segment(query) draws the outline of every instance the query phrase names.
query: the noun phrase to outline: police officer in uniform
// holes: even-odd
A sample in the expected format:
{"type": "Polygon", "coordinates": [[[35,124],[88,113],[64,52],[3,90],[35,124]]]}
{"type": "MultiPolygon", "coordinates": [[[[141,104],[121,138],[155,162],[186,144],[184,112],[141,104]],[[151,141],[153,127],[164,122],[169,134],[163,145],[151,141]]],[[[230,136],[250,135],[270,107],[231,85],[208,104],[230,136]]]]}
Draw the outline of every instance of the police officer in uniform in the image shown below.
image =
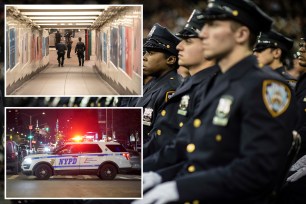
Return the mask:
{"type": "Polygon", "coordinates": [[[58,64],[59,68],[61,65],[63,68],[64,64],[65,54],[65,50],[67,50],[67,46],[62,42],[64,41],[62,41],[56,45],[57,54],[58,56],[57,61],[58,59],[58,64]]]}
{"type": "Polygon", "coordinates": [[[301,75],[297,82],[295,90],[295,94],[297,99],[298,107],[298,111],[299,121],[296,128],[300,135],[302,140],[301,147],[299,152],[297,156],[298,161],[292,166],[289,176],[287,180],[289,182],[285,186],[281,195],[277,203],[280,204],[290,204],[292,203],[297,204],[301,204],[305,203],[306,199],[306,138],[306,38],[301,38],[301,42],[299,44],[300,47],[298,52],[299,54],[298,59],[299,65],[305,68],[305,72],[301,75]]]}
{"type": "Polygon", "coordinates": [[[163,104],[168,101],[175,91],[180,84],[180,81],[177,72],[176,73],[178,67],[177,60],[178,51],[176,50],[176,46],[180,41],[164,27],[160,26],[159,24],[155,24],[148,35],[146,43],[144,45],[146,52],[143,57],[143,71],[144,75],[153,77],[153,79],[144,86],[143,97],[138,100],[135,107],[143,107],[143,141],[144,143],[148,141],[148,134],[152,127],[157,114],[160,111],[163,104]]]}
{"type": "Polygon", "coordinates": [[[79,66],[84,66],[84,53],[86,49],[86,48],[85,44],[81,41],[83,39],[80,37],[78,38],[79,42],[76,45],[75,49],[75,53],[77,53],[79,64],[79,66]]]}
{"type": "Polygon", "coordinates": [[[277,32],[272,30],[268,32],[262,33],[258,36],[257,42],[253,50],[254,53],[257,57],[260,66],[267,65],[262,68],[274,71],[284,78],[290,85],[294,89],[296,83],[296,79],[289,74],[286,70],[284,65],[284,61],[289,51],[293,45],[293,40],[288,38],[277,32]]]}
{"type": "Polygon", "coordinates": [[[252,53],[253,46],[260,31],[269,31],[273,21],[250,0],[210,0],[204,16],[207,20],[199,36],[203,39],[202,44],[206,59],[217,58],[221,72],[211,79],[204,90],[198,90],[205,93],[205,99],[195,111],[194,116],[178,134],[190,135],[186,145],[182,146],[180,153],[186,157],[185,161],[158,171],[158,173],[151,172],[144,174],[144,190],[155,187],[144,195],[143,200],[134,203],[165,203],[174,201],[204,203],[267,203],[270,196],[276,184],[281,180],[280,174],[285,167],[284,163],[292,141],[292,133],[295,123],[295,103],[291,89],[287,83],[274,78],[259,68],[256,58],[252,53]]]}
{"type": "Polygon", "coordinates": [[[175,139],[175,137],[179,131],[193,114],[194,109],[202,102],[200,98],[198,90],[206,84],[209,78],[210,78],[216,73],[218,69],[215,65],[215,60],[206,60],[203,55],[203,49],[198,34],[203,26],[204,22],[203,14],[199,10],[194,10],[183,30],[175,35],[183,40],[177,45],[177,49],[179,52],[179,65],[186,67],[191,75],[191,77],[180,86],[172,97],[162,107],[156,118],[153,128],[150,133],[150,141],[143,146],[143,157],[146,158],[144,162],[144,171],[152,170],[156,168],[154,160],[161,158],[163,162],[165,161],[167,156],[169,156],[169,152],[162,156],[158,154],[153,154],[175,139]]]}

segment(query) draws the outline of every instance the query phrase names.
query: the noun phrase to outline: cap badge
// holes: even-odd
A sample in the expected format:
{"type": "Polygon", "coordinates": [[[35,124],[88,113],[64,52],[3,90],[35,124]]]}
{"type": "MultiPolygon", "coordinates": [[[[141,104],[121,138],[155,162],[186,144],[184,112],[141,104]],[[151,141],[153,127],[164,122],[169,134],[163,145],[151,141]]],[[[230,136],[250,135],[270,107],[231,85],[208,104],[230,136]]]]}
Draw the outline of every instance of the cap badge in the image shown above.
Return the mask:
{"type": "Polygon", "coordinates": [[[156,28],[156,26],[153,26],[147,37],[150,38],[153,34],[156,28]]]}

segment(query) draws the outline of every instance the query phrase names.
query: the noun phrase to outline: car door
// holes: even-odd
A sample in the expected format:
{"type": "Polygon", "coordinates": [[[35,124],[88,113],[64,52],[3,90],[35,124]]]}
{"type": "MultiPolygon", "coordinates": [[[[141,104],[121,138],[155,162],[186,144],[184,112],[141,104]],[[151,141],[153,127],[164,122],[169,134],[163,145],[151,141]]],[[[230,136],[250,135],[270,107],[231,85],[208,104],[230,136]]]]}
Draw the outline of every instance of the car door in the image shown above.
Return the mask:
{"type": "Polygon", "coordinates": [[[81,156],[80,157],[80,171],[85,174],[86,173],[91,174],[96,173],[97,169],[98,169],[100,164],[99,157],[103,156],[102,155],[102,151],[98,144],[94,143],[92,144],[82,144],[80,147],[81,156]]]}
{"type": "Polygon", "coordinates": [[[53,165],[54,169],[57,172],[55,173],[59,173],[61,172],[65,174],[79,174],[80,163],[79,152],[79,145],[77,144],[73,145],[69,144],[71,145],[67,145],[57,152],[56,156],[53,156],[55,157],[51,159],[51,165],[53,165]]]}

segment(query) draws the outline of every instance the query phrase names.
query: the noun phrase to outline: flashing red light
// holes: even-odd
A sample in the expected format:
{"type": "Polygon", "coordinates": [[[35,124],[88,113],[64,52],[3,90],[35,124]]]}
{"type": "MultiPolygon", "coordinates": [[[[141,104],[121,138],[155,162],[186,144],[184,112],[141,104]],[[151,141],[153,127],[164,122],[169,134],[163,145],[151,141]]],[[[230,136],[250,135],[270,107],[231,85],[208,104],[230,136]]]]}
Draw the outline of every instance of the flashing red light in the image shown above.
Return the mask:
{"type": "Polygon", "coordinates": [[[72,138],[71,139],[75,142],[80,142],[84,139],[80,136],[76,136],[72,138]]]}

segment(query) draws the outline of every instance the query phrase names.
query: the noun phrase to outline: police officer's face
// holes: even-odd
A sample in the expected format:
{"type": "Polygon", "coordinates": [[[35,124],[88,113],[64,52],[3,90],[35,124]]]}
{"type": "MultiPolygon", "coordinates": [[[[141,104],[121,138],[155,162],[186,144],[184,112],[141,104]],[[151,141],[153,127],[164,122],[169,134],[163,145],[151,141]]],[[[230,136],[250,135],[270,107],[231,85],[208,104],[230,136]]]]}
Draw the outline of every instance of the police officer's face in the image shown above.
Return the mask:
{"type": "Polygon", "coordinates": [[[202,29],[199,36],[202,40],[203,51],[205,58],[210,59],[218,58],[226,55],[231,52],[233,48],[235,45],[234,32],[231,27],[231,21],[212,20],[207,22],[202,29]]]}
{"type": "Polygon", "coordinates": [[[255,51],[254,54],[257,58],[259,64],[262,65],[270,65],[273,61],[274,60],[273,51],[271,48],[266,48],[268,49],[265,49],[261,51],[255,51]]]}
{"type": "Polygon", "coordinates": [[[186,38],[188,39],[184,39],[177,45],[176,49],[179,51],[178,56],[178,62],[180,66],[185,66],[183,67],[189,68],[201,65],[205,60],[204,56],[203,55],[203,48],[201,42],[202,41],[198,38],[186,38]]]}
{"type": "Polygon", "coordinates": [[[155,76],[157,77],[161,75],[169,69],[167,63],[164,53],[155,51],[148,51],[150,50],[146,51],[143,57],[143,75],[146,76],[155,76]]]}
{"type": "Polygon", "coordinates": [[[304,67],[306,67],[306,44],[303,40],[303,42],[300,42],[299,47],[300,47],[299,50],[300,55],[298,56],[299,64],[304,67]]]}

